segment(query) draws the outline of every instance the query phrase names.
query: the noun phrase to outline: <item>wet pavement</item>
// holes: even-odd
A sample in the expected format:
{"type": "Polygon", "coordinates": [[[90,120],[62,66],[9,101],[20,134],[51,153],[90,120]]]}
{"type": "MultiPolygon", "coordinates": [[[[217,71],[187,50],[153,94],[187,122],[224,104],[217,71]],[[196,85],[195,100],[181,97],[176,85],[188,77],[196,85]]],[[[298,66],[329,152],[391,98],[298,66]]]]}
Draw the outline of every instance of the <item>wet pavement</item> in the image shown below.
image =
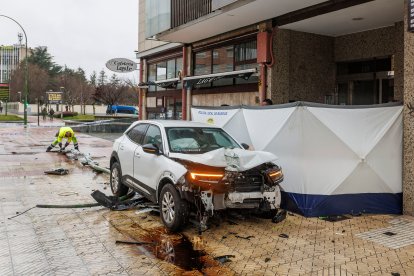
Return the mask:
{"type": "MultiPolygon", "coordinates": [[[[38,204],[74,204],[95,203],[90,195],[95,189],[110,195],[108,175],[95,173],[88,166],[84,166],[77,160],[70,160],[65,155],[45,152],[46,148],[54,138],[57,129],[52,127],[17,127],[0,128],[0,275],[393,275],[414,275],[414,236],[414,218],[405,216],[364,216],[347,217],[343,220],[332,222],[316,218],[306,218],[290,213],[282,223],[274,224],[268,219],[230,214],[214,224],[199,237],[196,227],[189,225],[180,234],[167,234],[156,212],[112,211],[102,207],[59,209],[34,208],[21,215],[26,210],[38,204]],[[43,172],[60,168],[70,170],[68,175],[47,175],[43,172]]],[[[78,137],[81,151],[89,154],[103,167],[108,167],[112,142],[80,133],[78,137]]]]}

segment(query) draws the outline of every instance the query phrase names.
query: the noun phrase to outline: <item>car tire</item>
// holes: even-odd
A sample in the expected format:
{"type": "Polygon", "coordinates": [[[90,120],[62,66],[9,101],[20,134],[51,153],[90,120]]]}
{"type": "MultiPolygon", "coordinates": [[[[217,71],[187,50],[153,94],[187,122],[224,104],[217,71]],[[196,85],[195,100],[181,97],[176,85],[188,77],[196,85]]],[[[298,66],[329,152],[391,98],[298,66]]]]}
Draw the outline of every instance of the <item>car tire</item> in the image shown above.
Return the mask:
{"type": "Polygon", "coordinates": [[[169,231],[174,232],[178,231],[184,226],[187,221],[188,215],[188,209],[187,202],[181,198],[178,192],[175,187],[171,184],[167,184],[162,188],[159,199],[160,214],[162,221],[165,226],[169,231]]]}
{"type": "Polygon", "coordinates": [[[122,172],[120,164],[118,162],[114,162],[111,167],[110,176],[110,186],[113,194],[116,196],[120,197],[126,195],[128,191],[128,187],[123,184],[122,181],[122,172]]]}

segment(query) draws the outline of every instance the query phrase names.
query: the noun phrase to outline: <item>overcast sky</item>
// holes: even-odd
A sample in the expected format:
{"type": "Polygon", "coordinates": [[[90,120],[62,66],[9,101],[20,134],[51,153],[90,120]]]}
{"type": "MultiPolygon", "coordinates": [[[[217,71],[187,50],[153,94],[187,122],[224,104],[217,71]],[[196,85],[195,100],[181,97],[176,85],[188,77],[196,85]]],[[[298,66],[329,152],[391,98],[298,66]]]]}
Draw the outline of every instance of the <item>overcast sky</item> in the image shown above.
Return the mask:
{"type": "MultiPolygon", "coordinates": [[[[121,57],[136,61],[134,52],[138,46],[138,0],[4,0],[0,0],[0,14],[11,17],[20,23],[26,31],[29,47],[46,46],[57,64],[74,69],[81,67],[86,71],[87,77],[94,71],[98,72],[104,69],[109,76],[114,73],[105,68],[106,61],[112,58],[121,57]]],[[[17,33],[21,31],[17,24],[6,18],[0,16],[0,45],[10,45],[18,43],[17,33]]],[[[120,77],[124,77],[137,79],[138,71],[133,73],[119,74],[120,77]]]]}

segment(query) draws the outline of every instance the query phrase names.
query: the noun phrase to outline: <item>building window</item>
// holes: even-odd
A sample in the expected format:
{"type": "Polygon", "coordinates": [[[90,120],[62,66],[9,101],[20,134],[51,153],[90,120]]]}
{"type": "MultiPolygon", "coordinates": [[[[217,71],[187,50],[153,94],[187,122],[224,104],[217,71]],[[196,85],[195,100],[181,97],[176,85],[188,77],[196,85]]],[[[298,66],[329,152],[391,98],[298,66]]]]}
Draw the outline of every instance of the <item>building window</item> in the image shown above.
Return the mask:
{"type": "Polygon", "coordinates": [[[146,0],[146,7],[145,5],[146,13],[146,38],[148,38],[167,30],[171,28],[171,2],[163,0],[146,0]]]}
{"type": "MultiPolygon", "coordinates": [[[[229,45],[222,47],[195,53],[194,60],[194,75],[205,75],[215,73],[221,73],[247,69],[258,68],[257,59],[257,44],[256,40],[255,40],[233,45],[229,45]]],[[[258,82],[258,76],[254,77],[250,77],[248,81],[241,79],[223,79],[202,85],[197,87],[207,87],[229,85],[247,83],[254,83],[258,82]]]]}
{"type": "MultiPolygon", "coordinates": [[[[166,80],[176,78],[178,77],[178,71],[182,71],[182,57],[178,58],[170,59],[160,62],[151,64],[148,65],[148,73],[147,78],[149,82],[154,81],[166,80]]],[[[149,85],[148,91],[152,92],[153,91],[163,91],[167,89],[159,87],[154,85],[149,85]]],[[[176,89],[181,89],[182,85],[180,83],[176,89]]]]}

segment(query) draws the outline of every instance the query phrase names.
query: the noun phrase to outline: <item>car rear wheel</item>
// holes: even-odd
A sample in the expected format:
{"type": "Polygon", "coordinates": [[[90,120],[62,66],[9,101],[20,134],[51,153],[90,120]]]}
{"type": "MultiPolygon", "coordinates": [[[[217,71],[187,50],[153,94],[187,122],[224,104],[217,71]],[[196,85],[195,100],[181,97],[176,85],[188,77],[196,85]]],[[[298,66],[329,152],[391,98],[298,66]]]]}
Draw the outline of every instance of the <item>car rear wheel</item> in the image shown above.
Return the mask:
{"type": "Polygon", "coordinates": [[[122,172],[120,164],[118,162],[114,162],[111,167],[110,178],[110,183],[111,189],[113,194],[119,197],[126,195],[128,191],[128,187],[123,184],[121,180],[122,176],[122,172]]]}
{"type": "Polygon", "coordinates": [[[160,195],[159,201],[161,218],[163,222],[167,229],[173,232],[178,231],[184,226],[187,220],[188,216],[188,208],[186,200],[182,200],[178,192],[172,184],[166,184],[162,189],[160,195]]]}

